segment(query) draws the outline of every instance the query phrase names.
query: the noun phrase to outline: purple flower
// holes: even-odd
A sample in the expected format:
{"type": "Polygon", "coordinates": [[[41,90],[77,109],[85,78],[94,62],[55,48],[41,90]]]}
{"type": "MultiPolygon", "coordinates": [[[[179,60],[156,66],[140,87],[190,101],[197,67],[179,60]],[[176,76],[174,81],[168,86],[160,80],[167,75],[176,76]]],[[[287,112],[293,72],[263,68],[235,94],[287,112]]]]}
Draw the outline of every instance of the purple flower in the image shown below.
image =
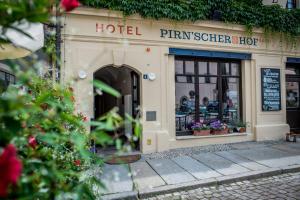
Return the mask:
{"type": "Polygon", "coordinates": [[[226,128],[228,126],[224,123],[220,123],[222,122],[219,120],[215,121],[214,121],[210,123],[210,127],[214,130],[222,130],[226,128]]]}
{"type": "Polygon", "coordinates": [[[191,127],[192,130],[209,130],[210,128],[208,125],[202,122],[194,122],[191,127]]]}

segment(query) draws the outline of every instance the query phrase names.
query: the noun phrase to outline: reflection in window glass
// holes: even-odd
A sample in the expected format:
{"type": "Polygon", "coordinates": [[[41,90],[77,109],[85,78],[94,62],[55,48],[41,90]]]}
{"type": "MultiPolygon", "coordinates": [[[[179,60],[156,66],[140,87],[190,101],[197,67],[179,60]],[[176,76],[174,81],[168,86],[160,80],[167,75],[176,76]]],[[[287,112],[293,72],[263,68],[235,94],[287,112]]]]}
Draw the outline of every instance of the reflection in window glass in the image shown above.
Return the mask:
{"type": "Polygon", "coordinates": [[[231,63],[231,75],[235,76],[239,76],[239,64],[237,63],[231,63]]]}
{"type": "Polygon", "coordinates": [[[300,74],[299,71],[299,69],[290,67],[287,67],[285,71],[286,74],[289,75],[295,75],[300,74]]]}
{"type": "Polygon", "coordinates": [[[199,111],[200,109],[199,115],[199,119],[202,120],[208,120],[215,119],[218,117],[219,113],[218,111],[219,109],[218,92],[217,87],[217,78],[215,77],[210,77],[211,81],[210,83],[199,84],[199,111]]]}
{"type": "Polygon", "coordinates": [[[236,83],[237,79],[235,78],[229,78],[229,83],[236,83]]]}
{"type": "Polygon", "coordinates": [[[218,63],[216,62],[209,62],[209,74],[212,75],[217,75],[218,73],[218,69],[217,71],[218,67],[218,63]]]}
{"type": "Polygon", "coordinates": [[[176,97],[176,131],[187,131],[188,129],[188,124],[192,123],[194,121],[195,105],[195,84],[193,83],[176,83],[176,89],[175,93],[176,97]]]}
{"type": "Polygon", "coordinates": [[[199,74],[202,75],[206,75],[208,73],[207,70],[207,62],[198,62],[198,66],[199,74]]]}
{"type": "Polygon", "coordinates": [[[217,119],[225,123],[230,124],[239,121],[240,117],[240,90],[239,86],[240,80],[240,67],[239,63],[230,62],[204,61],[199,59],[196,63],[197,63],[198,74],[195,74],[193,61],[182,61],[186,63],[182,68],[186,68],[183,71],[186,75],[176,76],[176,133],[181,135],[190,134],[192,133],[191,124],[201,121],[209,123],[217,119]]]}
{"type": "Polygon", "coordinates": [[[10,84],[14,84],[15,82],[15,76],[5,71],[1,71],[0,69],[0,93],[6,90],[6,89],[10,84]]]}
{"type": "Polygon", "coordinates": [[[217,83],[217,78],[211,77],[210,79],[210,83],[217,83]]]}
{"type": "Polygon", "coordinates": [[[185,73],[188,74],[194,74],[194,69],[195,65],[194,67],[194,62],[192,61],[185,61],[185,73]]]}
{"type": "Polygon", "coordinates": [[[222,76],[223,75],[230,75],[230,70],[229,63],[220,63],[220,68],[222,76]]]}
{"type": "Polygon", "coordinates": [[[239,110],[240,106],[239,104],[240,100],[239,91],[239,86],[237,78],[230,78],[231,80],[236,80],[230,83],[229,78],[223,78],[222,77],[223,86],[222,90],[224,99],[222,107],[223,107],[223,119],[225,119],[228,121],[236,121],[239,119],[239,115],[240,111],[239,110]]]}
{"type": "MultiPolygon", "coordinates": [[[[199,77],[199,83],[201,84],[202,83],[206,83],[206,77],[199,77]]],[[[209,78],[209,77],[208,76],[208,78],[209,78]]]]}
{"type": "Polygon", "coordinates": [[[183,61],[179,60],[175,60],[175,73],[178,74],[183,74],[183,61]]]}
{"type": "Polygon", "coordinates": [[[286,100],[287,108],[295,108],[299,107],[299,82],[287,82],[286,85],[286,94],[287,92],[286,100]]]}
{"type": "Polygon", "coordinates": [[[185,83],[187,82],[187,77],[185,76],[177,76],[176,82],[185,83]]]}

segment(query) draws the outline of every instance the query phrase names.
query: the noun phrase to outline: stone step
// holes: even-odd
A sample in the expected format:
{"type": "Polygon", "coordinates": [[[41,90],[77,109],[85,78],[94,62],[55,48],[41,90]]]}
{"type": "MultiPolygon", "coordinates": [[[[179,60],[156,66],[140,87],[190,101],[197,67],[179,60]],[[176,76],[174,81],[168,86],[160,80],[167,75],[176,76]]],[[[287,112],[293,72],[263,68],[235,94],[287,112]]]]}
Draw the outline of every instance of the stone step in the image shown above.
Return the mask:
{"type": "Polygon", "coordinates": [[[171,159],[175,162],[181,167],[187,171],[199,180],[204,179],[210,178],[217,177],[221,176],[221,174],[203,164],[192,158],[188,156],[180,156],[182,157],[178,157],[171,159]]]}
{"type": "Polygon", "coordinates": [[[213,153],[201,153],[203,154],[193,155],[193,156],[195,159],[210,167],[211,168],[224,175],[229,175],[247,172],[247,171],[251,171],[250,170],[224,158],[213,153]]]}
{"type": "Polygon", "coordinates": [[[175,184],[192,181],[196,180],[193,176],[180,167],[170,159],[155,159],[147,161],[151,166],[158,174],[167,184],[175,184]]]}
{"type": "Polygon", "coordinates": [[[133,180],[136,185],[138,190],[145,189],[150,189],[156,187],[161,186],[166,184],[160,176],[150,167],[148,163],[143,161],[139,161],[139,162],[132,163],[130,164],[131,172],[133,176],[133,180]]]}

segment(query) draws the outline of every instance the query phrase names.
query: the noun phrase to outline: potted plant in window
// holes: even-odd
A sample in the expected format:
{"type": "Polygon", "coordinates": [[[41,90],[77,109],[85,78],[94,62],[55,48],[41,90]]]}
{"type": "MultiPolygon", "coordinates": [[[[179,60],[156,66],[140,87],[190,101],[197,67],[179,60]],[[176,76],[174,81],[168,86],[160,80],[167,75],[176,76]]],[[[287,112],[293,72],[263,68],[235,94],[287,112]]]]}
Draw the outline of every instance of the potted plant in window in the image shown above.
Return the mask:
{"type": "Polygon", "coordinates": [[[211,121],[210,125],[212,132],[212,134],[217,135],[228,134],[228,127],[226,123],[223,123],[219,120],[217,120],[212,122],[211,121]]]}
{"type": "Polygon", "coordinates": [[[191,127],[193,131],[193,135],[196,136],[205,136],[210,135],[210,126],[204,123],[198,122],[195,123],[191,126],[193,127],[191,127]]]}
{"type": "Polygon", "coordinates": [[[239,133],[243,133],[246,132],[247,122],[239,121],[236,123],[236,129],[239,133]]]}
{"type": "Polygon", "coordinates": [[[229,134],[234,132],[235,128],[236,130],[235,124],[231,123],[227,125],[228,128],[228,132],[229,134]]]}

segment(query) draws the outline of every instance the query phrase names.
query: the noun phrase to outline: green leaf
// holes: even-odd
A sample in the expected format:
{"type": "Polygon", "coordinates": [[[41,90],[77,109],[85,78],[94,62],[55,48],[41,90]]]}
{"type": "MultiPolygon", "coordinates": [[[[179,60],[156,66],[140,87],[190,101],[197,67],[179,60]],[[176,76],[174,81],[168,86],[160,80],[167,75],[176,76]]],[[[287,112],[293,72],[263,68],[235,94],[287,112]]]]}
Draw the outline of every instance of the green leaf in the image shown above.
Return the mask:
{"type": "Polygon", "coordinates": [[[119,98],[120,96],[121,98],[121,94],[116,90],[106,84],[99,80],[95,80],[94,79],[93,84],[96,88],[100,89],[105,92],[111,95],[119,98]]]}
{"type": "Polygon", "coordinates": [[[113,144],[113,140],[111,136],[110,136],[106,133],[103,131],[95,131],[91,133],[95,136],[94,138],[97,144],[104,145],[106,145],[113,144]]]}

